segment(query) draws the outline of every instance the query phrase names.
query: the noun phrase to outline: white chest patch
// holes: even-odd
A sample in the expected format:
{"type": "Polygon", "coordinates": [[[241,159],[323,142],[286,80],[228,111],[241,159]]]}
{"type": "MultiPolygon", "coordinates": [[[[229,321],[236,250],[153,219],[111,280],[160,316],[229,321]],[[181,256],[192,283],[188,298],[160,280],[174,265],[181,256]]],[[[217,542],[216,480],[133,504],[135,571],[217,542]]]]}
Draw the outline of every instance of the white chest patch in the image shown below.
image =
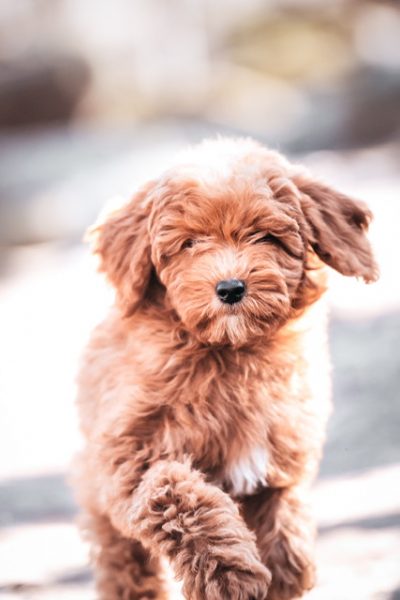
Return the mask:
{"type": "Polygon", "coordinates": [[[235,496],[250,495],[256,492],[259,487],[267,486],[268,454],[265,448],[260,446],[254,446],[248,453],[238,457],[237,461],[229,464],[224,473],[224,479],[225,483],[229,483],[232,489],[231,493],[235,496]]]}

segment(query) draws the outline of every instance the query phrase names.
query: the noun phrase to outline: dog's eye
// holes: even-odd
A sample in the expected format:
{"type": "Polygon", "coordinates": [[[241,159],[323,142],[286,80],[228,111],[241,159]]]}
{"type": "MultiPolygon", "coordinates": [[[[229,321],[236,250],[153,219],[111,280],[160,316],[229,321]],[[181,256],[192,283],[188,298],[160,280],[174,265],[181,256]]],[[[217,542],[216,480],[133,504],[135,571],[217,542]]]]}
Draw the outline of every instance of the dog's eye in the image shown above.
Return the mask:
{"type": "Polygon", "coordinates": [[[195,242],[193,239],[187,239],[182,243],[181,247],[182,251],[184,249],[193,247],[193,246],[195,242]]]}
{"type": "Polygon", "coordinates": [[[303,255],[303,251],[301,247],[299,248],[297,244],[293,248],[293,244],[289,246],[286,241],[281,238],[270,233],[263,235],[255,240],[255,243],[261,243],[270,244],[283,250],[288,254],[293,257],[298,259],[302,259],[303,255]]]}
{"type": "Polygon", "coordinates": [[[281,243],[279,239],[275,236],[272,234],[268,233],[261,237],[256,239],[255,242],[256,243],[266,243],[279,244],[281,243]]]}
{"type": "Polygon", "coordinates": [[[260,243],[272,245],[283,249],[287,251],[286,245],[284,244],[280,238],[270,233],[269,233],[260,237],[255,240],[255,243],[260,243]]]}

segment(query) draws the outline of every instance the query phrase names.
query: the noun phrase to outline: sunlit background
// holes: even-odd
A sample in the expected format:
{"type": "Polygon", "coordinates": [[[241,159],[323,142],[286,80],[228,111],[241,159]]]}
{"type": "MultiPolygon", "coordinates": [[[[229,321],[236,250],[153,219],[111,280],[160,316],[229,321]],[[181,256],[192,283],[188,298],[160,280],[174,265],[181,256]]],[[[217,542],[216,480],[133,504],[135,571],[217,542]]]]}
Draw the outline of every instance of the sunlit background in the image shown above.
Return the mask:
{"type": "Polygon", "coordinates": [[[250,135],[304,163],[339,189],[368,201],[376,217],[370,233],[382,271],[380,283],[370,287],[333,275],[330,299],[335,412],[330,425],[325,457],[312,497],[319,526],[318,549],[319,581],[309,600],[398,600],[400,596],[400,284],[399,276],[400,168],[400,3],[395,1],[317,0],[4,0],[0,2],[0,403],[0,598],[92,600],[95,595],[85,547],[74,525],[76,509],[66,481],[69,463],[80,442],[74,405],[74,376],[82,347],[92,326],[103,316],[111,294],[96,275],[86,247],[81,242],[84,231],[109,197],[128,195],[142,181],[160,172],[175,152],[187,144],[217,133],[250,135]]]}

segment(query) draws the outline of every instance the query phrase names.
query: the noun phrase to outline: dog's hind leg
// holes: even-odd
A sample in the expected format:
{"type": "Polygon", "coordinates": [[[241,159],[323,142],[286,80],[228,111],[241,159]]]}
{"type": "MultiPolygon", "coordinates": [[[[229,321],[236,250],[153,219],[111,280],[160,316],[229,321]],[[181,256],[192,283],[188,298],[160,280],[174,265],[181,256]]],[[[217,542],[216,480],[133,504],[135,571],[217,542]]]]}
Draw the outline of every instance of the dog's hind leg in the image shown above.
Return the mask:
{"type": "Polygon", "coordinates": [[[95,514],[86,515],[81,519],[82,527],[85,535],[91,544],[92,559],[95,566],[96,585],[99,600],[166,600],[167,596],[163,590],[162,580],[159,574],[159,560],[155,557],[151,557],[148,551],[144,549],[140,542],[122,537],[111,524],[107,517],[95,514]]]}
{"type": "Polygon", "coordinates": [[[113,503],[113,523],[126,535],[135,536],[154,553],[166,555],[172,563],[178,578],[183,580],[183,594],[191,600],[266,600],[271,573],[261,562],[255,542],[255,536],[249,531],[240,515],[237,507],[230,497],[217,487],[205,482],[201,473],[193,469],[188,462],[161,460],[150,467],[129,499],[113,503]]]}
{"type": "Polygon", "coordinates": [[[243,515],[249,527],[257,534],[257,544],[263,563],[272,571],[272,579],[267,600],[290,600],[301,597],[305,592],[313,587],[315,574],[313,551],[315,528],[306,508],[297,490],[293,488],[271,489],[267,488],[257,495],[246,498],[243,503],[243,515]]]}

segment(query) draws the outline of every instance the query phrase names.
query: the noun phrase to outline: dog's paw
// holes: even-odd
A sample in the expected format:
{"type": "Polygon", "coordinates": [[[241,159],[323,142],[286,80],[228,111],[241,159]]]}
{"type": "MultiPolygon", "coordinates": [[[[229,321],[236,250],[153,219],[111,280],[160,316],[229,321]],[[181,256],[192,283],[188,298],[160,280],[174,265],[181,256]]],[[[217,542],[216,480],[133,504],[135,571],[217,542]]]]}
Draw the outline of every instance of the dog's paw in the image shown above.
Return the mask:
{"type": "Polygon", "coordinates": [[[187,598],[199,600],[266,600],[268,591],[271,580],[271,572],[259,562],[257,562],[248,567],[239,568],[219,563],[207,573],[203,574],[204,578],[200,587],[193,596],[193,590],[186,589],[187,598]]]}
{"type": "Polygon", "coordinates": [[[218,600],[265,600],[271,580],[271,574],[269,570],[260,563],[258,567],[251,570],[230,569],[225,567],[221,567],[217,570],[213,579],[209,584],[206,595],[207,598],[218,600]]]}

